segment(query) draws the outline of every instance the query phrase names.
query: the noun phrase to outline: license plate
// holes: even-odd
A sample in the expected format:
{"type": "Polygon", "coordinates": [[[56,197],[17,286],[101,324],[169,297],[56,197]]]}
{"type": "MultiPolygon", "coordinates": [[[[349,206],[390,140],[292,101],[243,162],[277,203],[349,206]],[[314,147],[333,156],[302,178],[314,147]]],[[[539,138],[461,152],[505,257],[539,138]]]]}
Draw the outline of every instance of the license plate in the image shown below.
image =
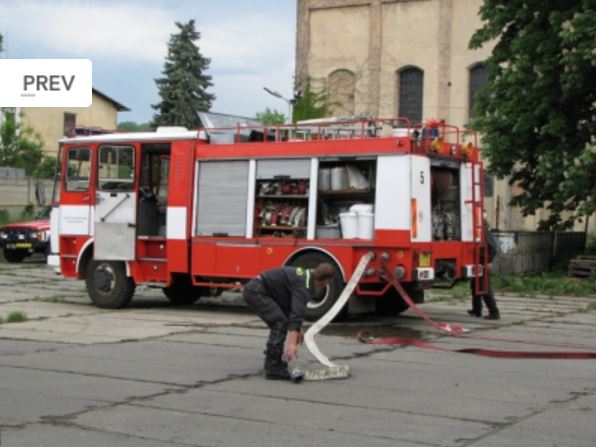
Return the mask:
{"type": "Polygon", "coordinates": [[[16,243],[15,246],[15,248],[20,249],[27,249],[32,248],[32,244],[30,243],[16,243]]]}
{"type": "Polygon", "coordinates": [[[419,256],[419,266],[422,267],[430,267],[431,261],[431,257],[430,253],[421,253],[419,256]]]}

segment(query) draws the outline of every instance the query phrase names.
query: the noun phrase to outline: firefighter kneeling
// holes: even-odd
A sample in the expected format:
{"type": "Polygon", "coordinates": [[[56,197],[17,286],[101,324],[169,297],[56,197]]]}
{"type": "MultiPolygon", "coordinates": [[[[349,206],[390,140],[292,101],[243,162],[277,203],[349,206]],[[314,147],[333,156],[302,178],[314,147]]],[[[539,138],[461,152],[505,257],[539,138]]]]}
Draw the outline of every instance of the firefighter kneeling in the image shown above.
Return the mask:
{"type": "Polygon", "coordinates": [[[274,380],[291,380],[287,362],[282,359],[287,334],[288,342],[285,351],[285,358],[289,361],[297,357],[298,345],[302,343],[303,334],[302,325],[308,302],[317,290],[328,286],[335,274],[336,270],[333,266],[327,263],[321,263],[314,269],[307,269],[299,267],[286,267],[269,270],[264,272],[258,277],[250,281],[244,288],[243,296],[249,308],[253,311],[266,323],[270,330],[265,352],[265,361],[264,366],[266,378],[274,380]]]}

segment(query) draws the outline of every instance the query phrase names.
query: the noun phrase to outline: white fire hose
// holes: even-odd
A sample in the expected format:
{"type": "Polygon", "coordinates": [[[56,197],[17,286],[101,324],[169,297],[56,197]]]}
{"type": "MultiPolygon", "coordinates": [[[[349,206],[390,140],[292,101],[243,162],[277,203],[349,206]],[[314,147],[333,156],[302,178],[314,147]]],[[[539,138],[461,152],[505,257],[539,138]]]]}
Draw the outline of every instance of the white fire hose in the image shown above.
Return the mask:
{"type": "Polygon", "coordinates": [[[334,363],[324,354],[319,349],[314,340],[314,336],[330,323],[343,308],[363,274],[367,265],[374,256],[374,252],[367,252],[361,259],[351,278],[337,300],[327,313],[312,325],[304,334],[304,343],[309,351],[325,368],[303,371],[295,370],[291,373],[295,381],[306,380],[321,380],[347,378],[350,376],[350,369],[349,365],[338,365],[334,363]]]}

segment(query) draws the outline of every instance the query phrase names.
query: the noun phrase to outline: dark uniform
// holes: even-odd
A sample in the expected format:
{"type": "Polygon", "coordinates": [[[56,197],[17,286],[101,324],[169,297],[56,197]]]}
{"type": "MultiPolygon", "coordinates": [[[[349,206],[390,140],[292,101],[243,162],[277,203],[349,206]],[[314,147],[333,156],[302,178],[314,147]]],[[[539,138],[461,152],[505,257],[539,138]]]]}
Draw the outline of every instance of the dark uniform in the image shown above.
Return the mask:
{"type": "Polygon", "coordinates": [[[287,364],[282,359],[287,332],[301,329],[308,302],[311,298],[314,287],[314,276],[312,270],[295,267],[284,267],[265,271],[258,277],[252,280],[244,287],[243,296],[248,307],[258,315],[267,325],[271,329],[267,342],[265,365],[265,371],[269,378],[271,371],[280,371],[287,370],[287,364]]]}
{"type": "MultiPolygon", "coordinates": [[[[482,314],[482,299],[489,311],[488,319],[500,319],[500,313],[495,300],[490,281],[490,271],[486,271],[483,273],[487,275],[487,292],[484,294],[476,294],[475,287],[475,280],[471,280],[472,298],[472,310],[468,311],[470,315],[474,315],[480,317],[482,314]]],[[[497,253],[497,244],[490,230],[487,227],[485,228],[488,253],[488,260],[491,264],[497,253]]],[[[485,260],[481,259],[481,263],[485,260]]]]}

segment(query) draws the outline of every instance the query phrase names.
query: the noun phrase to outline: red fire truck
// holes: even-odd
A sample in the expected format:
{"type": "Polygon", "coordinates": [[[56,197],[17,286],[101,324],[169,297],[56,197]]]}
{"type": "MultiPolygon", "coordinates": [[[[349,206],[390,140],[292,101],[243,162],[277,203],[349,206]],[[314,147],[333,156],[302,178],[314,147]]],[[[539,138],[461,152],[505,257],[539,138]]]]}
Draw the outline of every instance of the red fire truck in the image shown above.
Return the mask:
{"type": "Polygon", "coordinates": [[[402,119],[382,119],[309,121],[295,126],[264,127],[255,122],[213,114],[201,114],[205,128],[194,132],[181,128],[161,128],[151,133],[120,133],[75,137],[62,140],[59,192],[51,217],[52,253],[48,260],[64,277],[84,279],[91,299],[100,308],[119,308],[128,305],[138,284],[160,287],[174,304],[189,304],[204,296],[235,288],[266,269],[286,265],[312,267],[325,260],[338,270],[335,281],[309,302],[308,317],[317,318],[330,309],[361,257],[371,250],[376,253],[348,303],[346,312],[372,311],[376,306],[397,313],[408,307],[383,275],[389,273],[398,277],[415,302],[423,301],[423,290],[439,278],[450,282],[481,275],[480,254],[484,244],[481,225],[483,172],[474,138],[437,120],[414,127],[402,119]]]}

